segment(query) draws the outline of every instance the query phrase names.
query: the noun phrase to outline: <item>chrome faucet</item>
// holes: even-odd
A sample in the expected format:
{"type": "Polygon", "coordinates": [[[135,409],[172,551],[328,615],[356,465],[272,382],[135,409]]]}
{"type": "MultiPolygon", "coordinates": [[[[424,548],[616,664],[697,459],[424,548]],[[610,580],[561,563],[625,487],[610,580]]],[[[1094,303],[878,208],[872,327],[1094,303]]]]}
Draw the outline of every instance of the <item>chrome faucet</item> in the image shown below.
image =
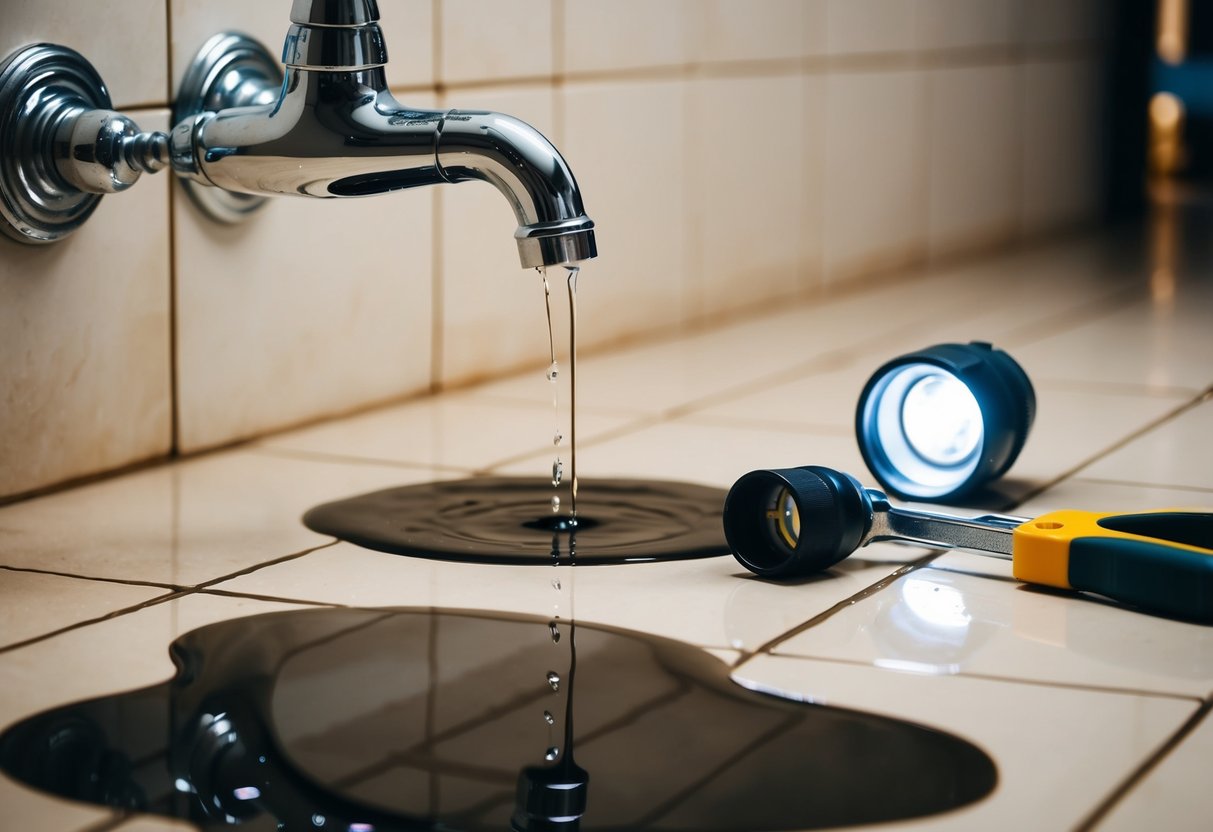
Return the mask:
{"type": "MultiPolygon", "coordinates": [[[[389,92],[384,69],[387,55],[375,0],[294,0],[283,53],[284,79],[264,48],[246,36],[225,32],[208,41],[187,73],[174,110],[175,125],[170,135],[141,133],[123,115],[108,112],[108,94],[100,104],[86,101],[57,107],[79,121],[94,107],[106,117],[91,116],[104,133],[56,124],[52,135],[71,135],[72,143],[59,142],[52,159],[30,164],[38,170],[57,169],[65,186],[94,193],[115,192],[114,177],[106,165],[121,165],[123,188],[144,172],[162,168],[164,154],[191,194],[213,214],[229,221],[245,215],[267,195],[286,194],[325,198],[369,196],[412,187],[475,180],[490,182],[506,197],[519,223],[515,235],[523,268],[569,264],[597,256],[593,224],[586,214],[574,176],[556,148],[534,128],[511,116],[493,112],[420,110],[401,106],[389,92]],[[96,153],[82,143],[94,141],[108,152],[96,153]],[[215,187],[227,195],[217,201],[209,195],[215,187]],[[90,191],[89,181],[106,185],[90,191]]],[[[82,85],[73,71],[68,98],[82,85]]],[[[24,148],[40,146],[37,135],[21,141],[24,148]]],[[[27,235],[34,243],[58,237],[27,235]]],[[[14,183],[4,182],[6,202],[14,183]]],[[[46,199],[28,200],[45,208],[46,199]]],[[[10,106],[0,95],[0,110],[10,106]]]]}

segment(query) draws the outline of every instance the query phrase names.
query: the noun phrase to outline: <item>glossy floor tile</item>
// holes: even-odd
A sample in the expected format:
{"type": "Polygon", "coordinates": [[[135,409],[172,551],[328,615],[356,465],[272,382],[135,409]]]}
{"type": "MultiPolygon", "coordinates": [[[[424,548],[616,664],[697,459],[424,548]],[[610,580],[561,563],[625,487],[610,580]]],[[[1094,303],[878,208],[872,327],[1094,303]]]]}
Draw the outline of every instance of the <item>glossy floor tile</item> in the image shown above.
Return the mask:
{"type": "Polygon", "coordinates": [[[1097,828],[1117,832],[1147,828],[1159,818],[1166,818],[1168,827],[1175,830],[1201,830],[1207,823],[1208,802],[1205,796],[1206,788],[1201,773],[1213,753],[1213,725],[1207,718],[1200,721],[1194,718],[1194,729],[1153,769],[1122,798],[1109,806],[1107,815],[1102,818],[1097,828]]]}
{"type": "MultiPolygon", "coordinates": [[[[271,437],[261,442],[261,448],[321,455],[345,461],[396,462],[417,466],[470,472],[490,468],[501,461],[543,452],[550,457],[556,423],[560,425],[563,436],[570,436],[567,382],[553,386],[547,382],[541,369],[520,378],[519,391],[528,386],[529,400],[496,401],[474,394],[455,393],[436,398],[428,398],[346,419],[271,437]],[[553,407],[553,394],[559,397],[559,409],[553,407]]],[[[637,418],[621,414],[586,410],[578,412],[578,439],[588,441],[621,428],[637,418]]],[[[537,466],[530,473],[541,474],[545,466],[537,466]]]]}
{"type": "Polygon", "coordinates": [[[1033,588],[1015,581],[1005,560],[975,566],[976,574],[966,568],[977,555],[951,556],[944,568],[928,567],[905,574],[875,596],[840,613],[774,648],[774,653],[841,660],[923,675],[959,675],[1038,682],[1052,685],[1117,690],[1201,698],[1213,689],[1213,630],[1204,625],[1166,619],[1126,609],[1090,597],[1033,588]]]}
{"type": "Polygon", "coordinates": [[[169,594],[166,588],[78,579],[57,575],[0,568],[0,649],[41,637],[62,629],[95,621],[132,609],[154,598],[169,594]]]}
{"type": "Polygon", "coordinates": [[[984,829],[1075,828],[1095,806],[1197,710],[1198,701],[979,680],[899,673],[880,669],[762,655],[734,671],[733,678],[749,688],[777,692],[798,700],[888,714],[958,734],[981,747],[997,760],[999,783],[993,794],[971,806],[916,822],[883,825],[879,828],[984,829]]]}
{"type": "Polygon", "coordinates": [[[316,504],[392,486],[443,477],[429,470],[387,465],[342,465],[265,453],[234,452],[203,457],[180,465],[161,467],[0,509],[0,565],[58,572],[75,576],[151,582],[167,585],[197,585],[273,560],[327,545],[331,540],[305,529],[299,521],[304,511],[316,504]]]}
{"type": "MultiPolygon", "coordinates": [[[[549,469],[553,428],[568,417],[567,388],[557,384],[559,418],[541,367],[478,386],[414,400],[0,508],[0,726],[59,702],[160,681],[173,673],[166,646],[179,634],[211,621],[302,605],[490,610],[588,622],[664,636],[694,645],[730,665],[739,684],[812,702],[876,712],[952,732],[981,746],[997,763],[1000,784],[990,796],[965,809],[880,828],[953,829],[1105,828],[1199,828],[1213,802],[1193,777],[1208,749],[1207,701],[1213,690],[1213,628],[1136,612],[1096,598],[1027,587],[1013,579],[1007,561],[890,543],[868,545],[823,573],[793,582],[759,580],[731,557],[607,566],[526,567],[446,562],[383,554],[316,534],[300,525],[303,512],[319,503],[394,486],[487,473],[538,477],[549,469]]],[[[1034,380],[1039,410],[1027,446],[1013,470],[975,502],[1029,516],[1060,508],[1123,510],[1181,506],[1213,509],[1213,480],[1209,480],[1210,372],[1202,356],[1213,298],[1202,258],[1175,262],[1167,298],[1159,295],[1144,236],[1073,238],[1001,257],[932,267],[900,281],[880,283],[613,350],[589,347],[578,364],[578,474],[584,495],[608,477],[683,480],[724,490],[753,468],[822,464],[853,473],[872,487],[852,431],[856,397],[872,370],[896,355],[943,341],[988,340],[1010,352],[1034,380]]],[[[38,795],[0,777],[1,796],[28,828],[162,830],[186,828],[178,822],[138,816],[125,819],[38,795]]]]}

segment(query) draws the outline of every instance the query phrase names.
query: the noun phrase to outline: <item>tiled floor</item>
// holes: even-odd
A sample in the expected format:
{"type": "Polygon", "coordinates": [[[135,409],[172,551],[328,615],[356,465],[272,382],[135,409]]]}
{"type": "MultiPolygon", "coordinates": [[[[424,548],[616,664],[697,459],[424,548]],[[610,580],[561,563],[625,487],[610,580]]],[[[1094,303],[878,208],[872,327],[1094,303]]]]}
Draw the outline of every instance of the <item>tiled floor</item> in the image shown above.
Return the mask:
{"type": "MultiPolygon", "coordinates": [[[[976,829],[1206,827],[1213,800],[1203,782],[1213,731],[1203,713],[1213,698],[1213,629],[1015,583],[1004,561],[878,543],[814,580],[785,585],[755,580],[731,558],[556,570],[459,564],[395,557],[332,541],[303,528],[298,517],[316,503],[390,486],[487,472],[540,476],[550,463],[553,414],[550,389],[539,372],[265,439],[259,442],[0,508],[0,727],[55,704],[152,683],[172,675],[166,649],[175,637],[206,622],[298,605],[431,606],[559,615],[649,632],[699,645],[730,665],[739,684],[800,699],[880,712],[952,731],[981,745],[1000,767],[995,793],[966,809],[888,828],[976,829]]],[[[1213,258],[1199,254],[1161,274],[1133,242],[1112,235],[1060,242],[990,260],[937,268],[898,283],[788,308],[704,332],[584,358],[578,366],[580,473],[586,483],[611,475],[682,479],[726,488],[752,468],[817,463],[867,476],[850,431],[855,397],[872,369],[901,352],[948,340],[990,339],[1020,360],[1036,385],[1039,417],[1019,464],[981,500],[990,508],[1033,514],[1057,508],[1124,509],[1213,503],[1213,258]]],[[[119,815],[38,795],[0,776],[5,827],[75,830],[184,828],[167,820],[119,815]]]]}

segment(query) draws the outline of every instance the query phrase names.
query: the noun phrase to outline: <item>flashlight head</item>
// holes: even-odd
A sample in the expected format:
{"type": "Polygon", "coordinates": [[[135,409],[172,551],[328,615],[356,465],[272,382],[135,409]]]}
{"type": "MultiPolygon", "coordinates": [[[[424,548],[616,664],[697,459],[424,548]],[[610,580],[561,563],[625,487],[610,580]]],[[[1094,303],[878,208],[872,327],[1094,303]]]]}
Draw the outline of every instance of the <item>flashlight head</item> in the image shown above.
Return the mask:
{"type": "Polygon", "coordinates": [[[1035,416],[1035,394],[1027,375],[1008,354],[985,343],[941,344],[896,358],[879,368],[865,384],[856,412],[856,435],[867,467],[886,490],[901,498],[942,502],[960,498],[1006,472],[1021,451],[1035,416]]]}
{"type": "Polygon", "coordinates": [[[872,505],[866,489],[850,475],[820,465],[794,468],[751,471],[737,480],[726,497],[723,512],[724,533],[735,558],[749,570],[763,577],[786,578],[822,571],[852,553],[861,545],[871,523],[872,505]]]}

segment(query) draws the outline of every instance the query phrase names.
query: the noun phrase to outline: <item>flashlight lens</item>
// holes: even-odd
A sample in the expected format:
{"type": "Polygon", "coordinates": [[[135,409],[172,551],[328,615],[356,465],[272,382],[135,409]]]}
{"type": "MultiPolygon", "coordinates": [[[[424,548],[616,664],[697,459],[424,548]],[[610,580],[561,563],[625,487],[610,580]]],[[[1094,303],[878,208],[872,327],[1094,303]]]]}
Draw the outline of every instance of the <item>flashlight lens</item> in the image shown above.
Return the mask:
{"type": "Polygon", "coordinates": [[[907,442],[911,449],[929,463],[942,466],[954,466],[968,459],[981,441],[983,421],[980,406],[968,387],[950,374],[934,373],[916,380],[904,395],[901,411],[901,426],[907,442]]]}
{"type": "Polygon", "coordinates": [[[1035,414],[1035,393],[1023,369],[1007,354],[982,341],[965,344],[940,344],[895,358],[875,371],[862,390],[856,412],[856,435],[864,461],[884,488],[900,498],[941,501],[959,499],[1007,471],[1024,445],[1035,414]]]}
{"type": "Polygon", "coordinates": [[[794,550],[799,540],[800,532],[800,517],[798,507],[792,493],[786,488],[780,488],[776,494],[773,504],[768,510],[768,514],[775,540],[794,550]]]}

